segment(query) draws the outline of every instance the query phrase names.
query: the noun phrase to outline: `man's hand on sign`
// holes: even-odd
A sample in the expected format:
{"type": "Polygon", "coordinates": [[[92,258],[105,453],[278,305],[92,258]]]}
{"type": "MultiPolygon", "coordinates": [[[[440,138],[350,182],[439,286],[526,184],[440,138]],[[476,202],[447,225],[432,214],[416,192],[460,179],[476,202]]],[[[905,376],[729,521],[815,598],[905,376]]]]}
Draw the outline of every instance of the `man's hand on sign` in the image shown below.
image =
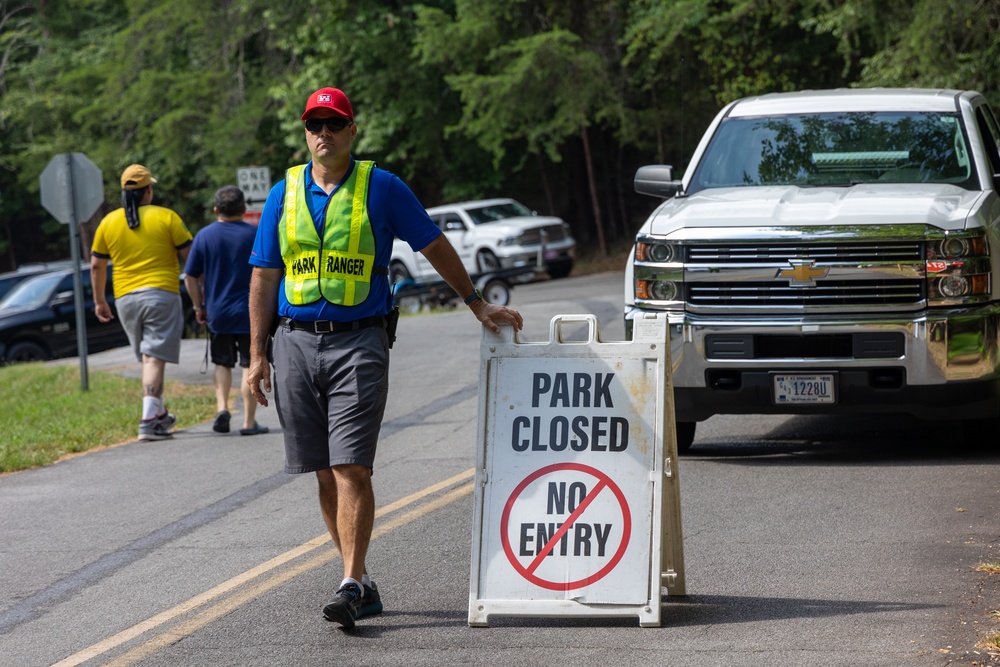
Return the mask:
{"type": "Polygon", "coordinates": [[[495,333],[499,335],[500,331],[498,323],[505,322],[514,327],[517,332],[523,329],[523,318],[518,311],[502,306],[495,304],[488,303],[483,299],[477,299],[470,306],[476,318],[495,333]]]}

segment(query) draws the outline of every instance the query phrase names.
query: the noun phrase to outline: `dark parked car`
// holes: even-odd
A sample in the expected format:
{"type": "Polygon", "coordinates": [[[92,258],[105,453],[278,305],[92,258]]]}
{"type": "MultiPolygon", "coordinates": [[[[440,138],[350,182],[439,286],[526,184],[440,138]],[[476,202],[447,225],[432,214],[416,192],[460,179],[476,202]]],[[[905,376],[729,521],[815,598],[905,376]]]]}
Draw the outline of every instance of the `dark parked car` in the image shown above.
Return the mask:
{"type": "Polygon", "coordinates": [[[34,263],[22,265],[15,271],[0,273],[0,300],[15,287],[22,282],[28,279],[43,273],[63,268],[70,268],[72,264],[68,261],[57,261],[59,262],[34,263]]]}
{"type": "MultiPolygon", "coordinates": [[[[72,268],[40,273],[21,282],[0,301],[0,359],[8,362],[39,360],[76,356],[78,352],[72,268]]],[[[117,318],[106,324],[99,321],[94,313],[89,265],[82,272],[88,347],[88,352],[96,352],[129,344],[127,337],[117,318]]],[[[108,267],[107,298],[113,309],[112,270],[108,267]]]]}
{"type": "Polygon", "coordinates": [[[39,274],[36,272],[21,272],[15,271],[0,274],[0,300],[15,287],[25,280],[39,274]]]}

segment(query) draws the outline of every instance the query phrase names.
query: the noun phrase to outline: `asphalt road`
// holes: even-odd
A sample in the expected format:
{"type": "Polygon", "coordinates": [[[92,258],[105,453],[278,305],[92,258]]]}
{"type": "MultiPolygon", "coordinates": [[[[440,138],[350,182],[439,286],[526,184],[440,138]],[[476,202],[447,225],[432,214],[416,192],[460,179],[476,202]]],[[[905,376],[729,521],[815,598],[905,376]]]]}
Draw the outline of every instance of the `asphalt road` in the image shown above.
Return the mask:
{"type": "MultiPolygon", "coordinates": [[[[253,437],[214,434],[207,423],[180,433],[172,441],[127,444],[0,479],[0,665],[498,665],[851,666],[1000,664],[976,644],[1000,627],[1000,575],[976,571],[977,564],[1000,561],[1000,445],[977,450],[964,447],[954,425],[921,423],[897,417],[716,417],[700,425],[693,449],[680,463],[687,596],[664,596],[661,628],[640,628],[635,618],[495,618],[487,629],[468,627],[480,333],[464,310],[403,318],[392,358],[392,388],[374,477],[378,511],[368,565],[381,589],[386,610],[347,633],[324,621],[319,612],[340,581],[340,563],[326,539],[311,477],[282,474],[281,433],[273,408],[258,413],[272,433],[253,437]]],[[[528,321],[521,341],[548,341],[550,320],[555,314],[596,313],[605,340],[621,340],[621,275],[602,274],[516,287],[512,300],[528,321]]],[[[209,384],[211,375],[199,373],[204,343],[186,340],[182,364],[168,367],[168,377],[209,384]]],[[[91,356],[89,367],[135,372],[126,350],[91,356]]]]}

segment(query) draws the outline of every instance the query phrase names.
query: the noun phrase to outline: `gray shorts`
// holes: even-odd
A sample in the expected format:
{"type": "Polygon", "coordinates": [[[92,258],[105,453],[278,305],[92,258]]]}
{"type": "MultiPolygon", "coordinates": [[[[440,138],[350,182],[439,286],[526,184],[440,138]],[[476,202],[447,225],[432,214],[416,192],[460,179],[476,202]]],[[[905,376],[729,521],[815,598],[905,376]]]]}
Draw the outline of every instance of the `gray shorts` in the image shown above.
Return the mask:
{"type": "Polygon", "coordinates": [[[141,356],[146,355],[172,363],[178,363],[184,324],[183,312],[180,294],[158,289],[144,289],[121,296],[115,303],[119,318],[139,362],[143,361],[141,356]]]}
{"type": "Polygon", "coordinates": [[[289,473],[308,473],[344,464],[357,464],[371,468],[374,463],[377,442],[388,394],[389,349],[385,329],[376,327],[336,333],[318,334],[289,328],[283,324],[277,328],[274,339],[274,397],[285,445],[285,471],[289,473]]]}

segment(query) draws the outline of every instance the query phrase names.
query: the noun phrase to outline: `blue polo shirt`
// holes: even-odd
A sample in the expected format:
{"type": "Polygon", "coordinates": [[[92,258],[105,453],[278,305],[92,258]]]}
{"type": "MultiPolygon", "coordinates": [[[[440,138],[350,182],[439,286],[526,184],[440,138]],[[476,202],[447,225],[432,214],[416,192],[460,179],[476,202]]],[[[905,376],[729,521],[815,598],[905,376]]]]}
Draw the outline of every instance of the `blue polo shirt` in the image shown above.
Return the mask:
{"type": "Polygon", "coordinates": [[[233,334],[250,334],[250,322],[248,309],[250,280],[252,267],[247,264],[257,231],[254,226],[242,221],[217,221],[200,230],[195,237],[185,264],[185,273],[195,278],[203,277],[205,302],[209,330],[214,333],[233,334]]]}
{"type": "MultiPolygon", "coordinates": [[[[391,256],[393,237],[397,237],[408,243],[414,251],[420,251],[442,234],[411,190],[396,175],[376,167],[372,172],[368,197],[368,212],[375,241],[375,265],[388,267],[391,256]]],[[[282,277],[278,299],[278,315],[301,321],[351,321],[376,315],[386,315],[391,309],[388,275],[373,275],[369,297],[362,303],[355,306],[336,305],[323,299],[311,304],[294,306],[287,301],[282,277]]],[[[274,186],[269,193],[260,220],[253,249],[249,261],[251,265],[267,268],[284,268],[278,234],[278,223],[282,216],[285,193],[285,179],[274,186]]],[[[311,174],[311,161],[305,166],[306,202],[321,239],[326,208],[331,197],[347,179],[356,166],[353,156],[348,172],[329,195],[313,181],[311,174]]]]}

